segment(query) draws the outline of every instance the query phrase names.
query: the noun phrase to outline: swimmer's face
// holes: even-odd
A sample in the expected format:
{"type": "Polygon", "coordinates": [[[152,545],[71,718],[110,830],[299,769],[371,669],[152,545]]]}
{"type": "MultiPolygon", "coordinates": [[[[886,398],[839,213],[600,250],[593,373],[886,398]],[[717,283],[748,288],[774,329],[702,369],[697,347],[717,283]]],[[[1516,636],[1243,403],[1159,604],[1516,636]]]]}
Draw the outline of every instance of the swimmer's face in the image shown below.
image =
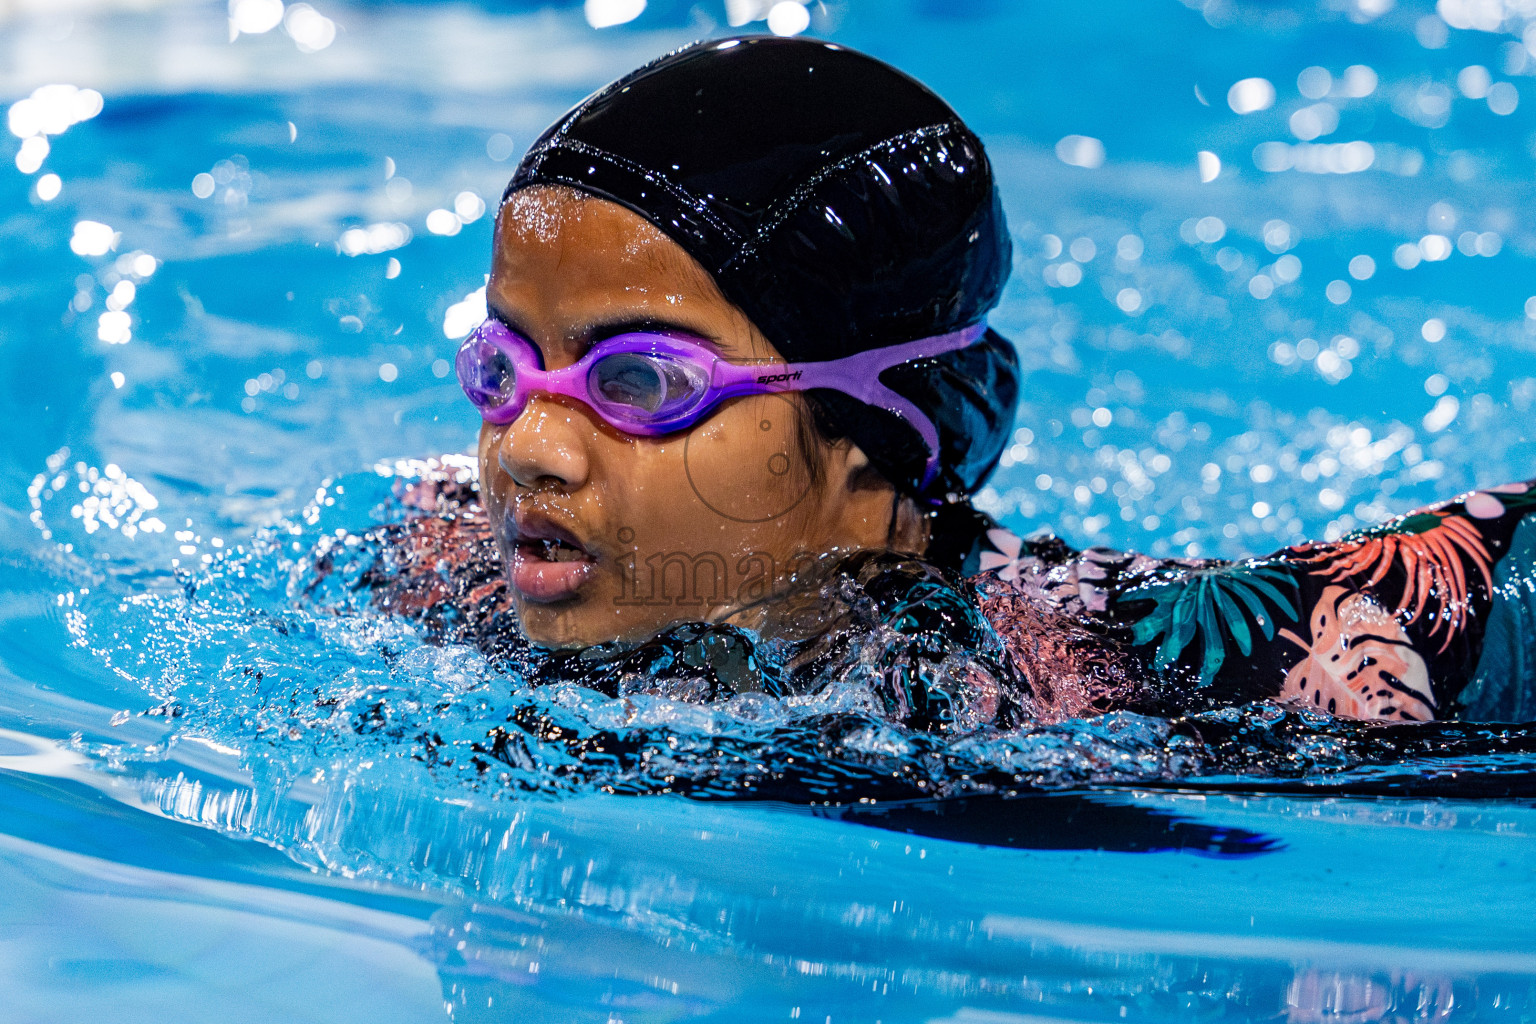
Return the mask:
{"type": "MultiPolygon", "coordinates": [[[[534,392],[516,421],[504,426],[482,424],[479,445],[482,496],[495,527],[521,626],[533,642],[554,648],[644,638],[679,620],[721,620],[770,598],[809,557],[887,546],[896,498],[890,487],[868,486],[867,461],[855,446],[802,440],[803,399],[790,393],[730,399],[686,431],[651,439],[623,434],[576,400],[534,392]]],[[[782,363],[781,355],[684,250],[639,216],[618,205],[563,189],[537,187],[516,193],[500,213],[487,300],[491,313],[538,346],[546,370],[569,366],[602,339],[633,330],[674,330],[704,339],[730,362],[782,363]]]]}

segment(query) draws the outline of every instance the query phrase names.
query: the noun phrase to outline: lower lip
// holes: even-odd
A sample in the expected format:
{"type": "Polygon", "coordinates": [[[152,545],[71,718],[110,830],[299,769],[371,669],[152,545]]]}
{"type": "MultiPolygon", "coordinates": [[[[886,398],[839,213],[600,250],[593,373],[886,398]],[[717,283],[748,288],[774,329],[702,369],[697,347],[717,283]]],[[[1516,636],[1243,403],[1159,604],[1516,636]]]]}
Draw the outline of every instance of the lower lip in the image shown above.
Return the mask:
{"type": "Polygon", "coordinates": [[[518,546],[513,554],[510,578],[513,587],[526,599],[541,603],[551,603],[573,597],[591,573],[595,565],[589,560],[555,562],[539,558],[522,546],[518,546]]]}

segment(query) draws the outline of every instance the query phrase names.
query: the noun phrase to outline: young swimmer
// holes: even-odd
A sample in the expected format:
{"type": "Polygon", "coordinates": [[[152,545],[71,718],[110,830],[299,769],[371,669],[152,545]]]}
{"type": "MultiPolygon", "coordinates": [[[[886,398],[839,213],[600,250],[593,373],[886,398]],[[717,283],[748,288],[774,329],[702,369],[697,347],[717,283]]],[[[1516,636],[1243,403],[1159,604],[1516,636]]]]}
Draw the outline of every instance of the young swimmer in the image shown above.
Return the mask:
{"type": "Polygon", "coordinates": [[[413,612],[503,651],[515,633],[545,652],[540,677],[572,679],[612,694],[650,692],[697,700],[749,690],[804,694],[853,677],[865,681],[873,710],[912,727],[946,731],[1131,709],[1159,713],[1272,697],[1363,720],[1530,719],[1536,699],[1536,485],[1515,484],[1474,493],[1329,544],[1306,544],[1243,563],[1164,559],[1015,538],[969,506],[1011,434],[1020,383],[1014,347],[983,323],[1010,271],[1010,241],[983,147],[950,108],[919,83],[856,51],[807,39],[743,38],[697,43],[623,77],[568,113],[529,150],[508,187],[497,221],[486,320],[458,351],[458,377],[482,416],[478,488],[416,489],[411,500],[431,512],[391,528],[392,559],[369,577],[381,606],[413,612]]]}

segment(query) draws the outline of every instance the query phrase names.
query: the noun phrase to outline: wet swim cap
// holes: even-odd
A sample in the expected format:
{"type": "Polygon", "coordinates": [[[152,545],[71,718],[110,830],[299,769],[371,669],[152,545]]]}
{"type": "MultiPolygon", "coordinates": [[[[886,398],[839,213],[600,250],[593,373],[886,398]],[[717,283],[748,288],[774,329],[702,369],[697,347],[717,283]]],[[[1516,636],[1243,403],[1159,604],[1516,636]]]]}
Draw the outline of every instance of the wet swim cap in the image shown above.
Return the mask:
{"type": "MultiPolygon", "coordinates": [[[[747,37],[698,43],[667,55],[595,93],[554,124],[524,157],[505,194],[538,184],[566,186],[629,207],[671,237],[709,271],[721,289],[790,361],[826,360],[944,333],[977,323],[997,301],[1010,268],[1011,244],[982,143],[944,102],[917,81],[866,55],[804,38],[747,37]]],[[[826,389],[810,392],[823,431],[852,439],[897,488],[930,499],[972,493],[992,471],[1013,425],[1018,393],[1018,356],[1009,341],[990,331],[970,348],[887,370],[880,379],[931,418],[939,434],[940,466],[936,479],[919,495],[927,452],[916,431],[894,414],[826,389]]]]}

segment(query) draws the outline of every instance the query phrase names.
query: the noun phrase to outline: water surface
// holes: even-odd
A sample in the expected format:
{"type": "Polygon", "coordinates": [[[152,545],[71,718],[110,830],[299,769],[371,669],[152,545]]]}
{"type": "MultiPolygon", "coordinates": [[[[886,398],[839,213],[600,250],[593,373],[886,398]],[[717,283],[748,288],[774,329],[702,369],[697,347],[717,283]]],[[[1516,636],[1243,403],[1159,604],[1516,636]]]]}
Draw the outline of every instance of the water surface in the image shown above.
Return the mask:
{"type": "MultiPolygon", "coordinates": [[[[1536,848],[1530,735],[1501,727],[1373,734],[1262,706],[1187,727],[1133,716],[943,742],[863,722],[840,702],[614,703],[574,689],[531,690],[466,647],[426,645],[410,623],[375,616],[341,582],[307,591],[313,546],[388,517],[391,490],[427,457],[464,451],[476,426],[447,371],[487,268],[492,207],[522,147],[587,91],[676,44],[729,31],[724,4],[654,1],[629,25],[594,31],[579,4],[316,4],[335,36],[313,21],[233,39],[224,4],[95,5],[0,20],[0,85],[9,104],[52,82],[100,92],[100,111],[50,136],[46,157],[12,135],[0,184],[0,395],[8,410],[0,455],[0,902],[4,1020],[805,1020],[868,1021],[1529,1019],[1536,1011],[1536,848]],[[557,721],[588,745],[623,740],[605,760],[551,742],[522,763],[483,755],[490,726],[557,721]]],[[[1341,532],[1467,488],[1536,476],[1536,239],[1529,5],[1509,2],[1031,3],[848,2],[815,6],[810,31],[886,58],[931,84],[982,134],[996,165],[1015,239],[1015,275],[992,323],[1017,341],[1030,377],[1014,443],[981,502],[1013,528],[1164,554],[1240,556],[1341,532]]]]}

